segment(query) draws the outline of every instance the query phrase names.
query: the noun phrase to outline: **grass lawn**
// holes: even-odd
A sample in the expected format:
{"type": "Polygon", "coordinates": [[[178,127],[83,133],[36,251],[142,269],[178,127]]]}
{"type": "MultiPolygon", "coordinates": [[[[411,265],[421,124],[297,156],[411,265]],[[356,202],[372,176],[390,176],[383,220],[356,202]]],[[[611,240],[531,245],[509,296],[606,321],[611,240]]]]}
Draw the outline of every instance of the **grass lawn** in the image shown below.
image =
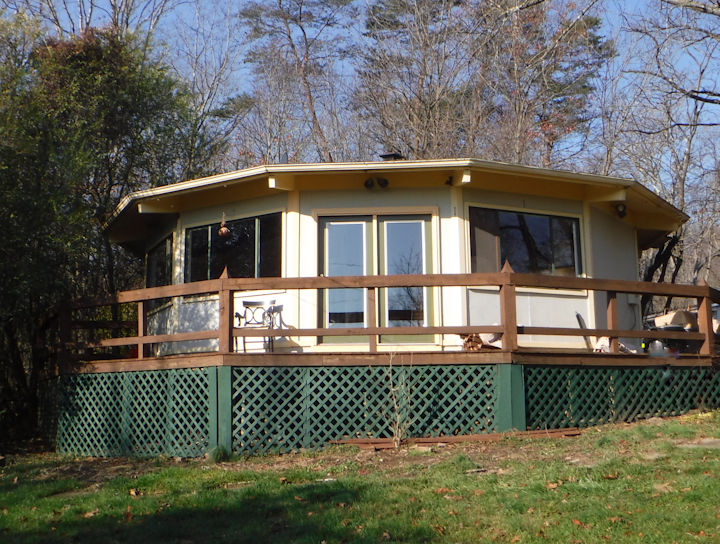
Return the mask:
{"type": "Polygon", "coordinates": [[[551,439],[508,437],[496,443],[478,443],[372,452],[337,446],[322,451],[238,459],[216,464],[200,460],[75,459],[51,454],[9,456],[5,467],[0,468],[0,543],[39,542],[132,542],[136,543],[303,542],[511,542],[720,542],[720,411],[671,419],[585,429],[580,437],[551,439]]]}

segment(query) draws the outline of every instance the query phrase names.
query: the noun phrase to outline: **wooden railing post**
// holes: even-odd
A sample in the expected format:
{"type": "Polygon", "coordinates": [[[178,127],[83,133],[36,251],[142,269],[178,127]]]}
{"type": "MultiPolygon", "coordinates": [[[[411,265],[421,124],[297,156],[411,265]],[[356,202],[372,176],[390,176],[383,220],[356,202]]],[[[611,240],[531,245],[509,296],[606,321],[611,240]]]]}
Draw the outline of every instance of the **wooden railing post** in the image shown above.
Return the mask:
{"type": "Polygon", "coordinates": [[[63,304],[59,310],[58,323],[58,331],[60,346],[59,345],[58,361],[59,367],[65,367],[70,361],[70,354],[68,346],[72,339],[71,337],[72,319],[71,311],[68,305],[63,304]]]}
{"type": "Polygon", "coordinates": [[[144,301],[139,301],[137,304],[137,334],[138,338],[137,351],[137,359],[144,359],[144,344],[141,339],[146,336],[147,330],[147,322],[146,324],[147,314],[146,305],[144,301]]]}
{"type": "Polygon", "coordinates": [[[501,271],[504,275],[503,282],[500,286],[500,300],[501,320],[503,328],[502,345],[504,350],[509,351],[514,351],[518,348],[517,327],[517,318],[516,295],[515,285],[511,281],[511,275],[513,271],[507,260],[501,271]]]}
{"type": "MultiPolygon", "coordinates": [[[[617,293],[613,291],[607,291],[607,325],[608,329],[618,329],[618,316],[617,297],[617,293]]],[[[618,337],[611,336],[610,339],[610,344],[609,348],[611,353],[619,353],[619,341],[618,337]]]]}
{"type": "MultiPolygon", "coordinates": [[[[227,289],[223,281],[219,294],[219,353],[225,354],[233,352],[233,337],[234,291],[227,289]]],[[[222,280],[228,278],[227,267],[219,278],[222,280]]]]}
{"type": "MultiPolygon", "coordinates": [[[[698,330],[706,336],[700,349],[700,355],[714,355],[715,351],[715,336],[713,328],[712,313],[712,300],[706,295],[697,299],[698,305],[698,330]]],[[[706,281],[702,280],[701,285],[707,285],[706,281]]]]}
{"type": "MultiPolygon", "coordinates": [[[[368,323],[368,328],[373,328],[377,327],[376,302],[376,289],[370,286],[367,290],[368,323]]],[[[369,337],[369,349],[370,353],[376,353],[377,349],[378,337],[372,333],[369,337]]]]}

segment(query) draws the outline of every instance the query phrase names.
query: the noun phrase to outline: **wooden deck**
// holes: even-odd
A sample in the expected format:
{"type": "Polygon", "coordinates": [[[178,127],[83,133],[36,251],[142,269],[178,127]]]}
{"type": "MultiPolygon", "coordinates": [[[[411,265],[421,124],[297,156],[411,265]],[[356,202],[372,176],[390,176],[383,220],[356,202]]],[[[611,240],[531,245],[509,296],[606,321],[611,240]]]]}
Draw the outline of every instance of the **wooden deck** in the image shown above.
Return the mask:
{"type": "Polygon", "coordinates": [[[291,278],[229,278],[121,292],[111,299],[76,301],[62,312],[60,321],[61,343],[57,357],[61,373],[93,373],[217,366],[351,366],[406,365],[509,364],[599,366],[720,366],[717,339],[712,327],[712,303],[720,303],[720,292],[705,285],[697,286],[521,274],[505,269],[497,274],[449,274],[291,278]],[[367,298],[367,327],[345,328],[303,328],[277,329],[236,327],[234,321],[234,297],[237,292],[259,290],[316,291],[339,288],[363,288],[367,298]],[[490,326],[444,326],[435,323],[425,327],[378,327],[377,290],[390,287],[482,287],[492,286],[499,289],[501,324],[490,326]],[[556,289],[606,292],[607,329],[518,326],[516,288],[556,289]],[[619,328],[617,293],[690,298],[697,303],[698,331],[645,330],[624,330],[619,328]],[[199,295],[218,296],[219,328],[202,331],[154,335],[147,335],[147,310],[149,301],[199,295]],[[363,351],[308,352],[238,353],[233,348],[239,338],[298,337],[328,337],[333,336],[367,336],[363,351]],[[502,336],[502,349],[471,351],[434,346],[426,351],[412,350],[387,352],[379,341],[381,335],[463,335],[495,332],[502,336]],[[524,335],[587,337],[609,337],[609,353],[596,353],[584,350],[520,346],[518,337],[524,335]],[[698,344],[697,353],[675,353],[671,356],[653,357],[645,353],[622,353],[619,338],[670,339],[698,344]],[[217,351],[159,357],[151,356],[149,345],[190,340],[217,340],[217,351]],[[122,355],[121,350],[134,352],[132,356],[122,355]]]}

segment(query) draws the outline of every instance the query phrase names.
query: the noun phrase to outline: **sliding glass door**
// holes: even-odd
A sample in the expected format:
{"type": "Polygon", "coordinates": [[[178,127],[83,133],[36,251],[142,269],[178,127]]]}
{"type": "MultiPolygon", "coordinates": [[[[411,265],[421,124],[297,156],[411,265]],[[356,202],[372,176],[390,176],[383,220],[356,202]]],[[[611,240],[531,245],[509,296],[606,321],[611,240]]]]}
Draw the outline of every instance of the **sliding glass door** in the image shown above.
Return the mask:
{"type": "MultiPolygon", "coordinates": [[[[416,215],[398,216],[327,217],[320,220],[320,236],[322,248],[320,268],[325,276],[349,276],[408,274],[426,274],[431,267],[431,253],[429,249],[430,231],[430,217],[416,215]]],[[[378,293],[379,325],[390,327],[425,326],[430,321],[429,289],[418,287],[380,289],[378,293]]],[[[327,289],[321,299],[322,324],[329,328],[358,327],[367,326],[367,301],[366,290],[361,288],[327,289]]],[[[380,342],[432,342],[432,335],[383,335],[380,342]]],[[[367,341],[367,337],[324,337],[323,342],[343,341],[367,341]]]]}

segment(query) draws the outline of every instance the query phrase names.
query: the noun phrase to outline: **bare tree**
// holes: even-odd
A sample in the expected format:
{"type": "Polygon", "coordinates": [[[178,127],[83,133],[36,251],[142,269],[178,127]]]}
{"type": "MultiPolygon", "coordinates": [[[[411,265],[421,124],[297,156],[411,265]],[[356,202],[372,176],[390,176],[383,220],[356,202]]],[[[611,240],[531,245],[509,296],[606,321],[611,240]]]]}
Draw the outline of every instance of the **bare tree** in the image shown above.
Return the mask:
{"type": "Polygon", "coordinates": [[[334,62],[341,56],[342,34],[338,32],[349,20],[352,9],[352,0],[277,0],[270,2],[252,1],[239,11],[239,18],[250,31],[248,38],[256,44],[249,61],[254,62],[268,60],[261,52],[272,45],[285,62],[290,62],[294,67],[294,79],[302,90],[305,110],[312,127],[312,134],[320,159],[333,162],[332,147],[327,138],[321,119],[321,103],[318,98],[323,94],[319,84],[323,79],[317,76],[333,71],[334,62]]]}
{"type": "Polygon", "coordinates": [[[90,27],[110,26],[123,31],[142,29],[145,34],[152,35],[163,17],[182,3],[182,0],[76,0],[72,2],[65,0],[0,0],[0,6],[19,12],[25,12],[41,19],[51,26],[60,37],[83,34],[90,27]]]}

